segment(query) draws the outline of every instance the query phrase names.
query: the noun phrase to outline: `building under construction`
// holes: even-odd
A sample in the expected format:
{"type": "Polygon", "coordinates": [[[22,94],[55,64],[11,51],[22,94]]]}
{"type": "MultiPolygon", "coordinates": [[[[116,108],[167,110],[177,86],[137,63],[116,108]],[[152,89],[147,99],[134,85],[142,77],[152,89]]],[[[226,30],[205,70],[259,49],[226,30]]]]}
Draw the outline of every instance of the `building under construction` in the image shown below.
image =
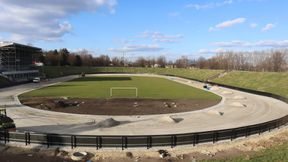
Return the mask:
{"type": "Polygon", "coordinates": [[[33,65],[37,60],[42,51],[40,48],[33,47],[31,46],[14,43],[12,43],[0,42],[0,75],[7,78],[12,81],[14,82],[18,82],[27,81],[31,80],[39,75],[39,71],[35,69],[33,65]]]}

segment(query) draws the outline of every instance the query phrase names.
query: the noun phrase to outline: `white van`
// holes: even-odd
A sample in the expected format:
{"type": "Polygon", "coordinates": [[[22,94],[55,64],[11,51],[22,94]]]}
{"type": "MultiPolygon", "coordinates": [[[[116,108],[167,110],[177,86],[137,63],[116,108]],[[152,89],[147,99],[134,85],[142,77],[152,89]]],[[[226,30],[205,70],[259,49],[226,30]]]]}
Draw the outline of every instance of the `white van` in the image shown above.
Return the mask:
{"type": "Polygon", "coordinates": [[[33,83],[40,83],[40,77],[36,77],[33,79],[33,83]]]}

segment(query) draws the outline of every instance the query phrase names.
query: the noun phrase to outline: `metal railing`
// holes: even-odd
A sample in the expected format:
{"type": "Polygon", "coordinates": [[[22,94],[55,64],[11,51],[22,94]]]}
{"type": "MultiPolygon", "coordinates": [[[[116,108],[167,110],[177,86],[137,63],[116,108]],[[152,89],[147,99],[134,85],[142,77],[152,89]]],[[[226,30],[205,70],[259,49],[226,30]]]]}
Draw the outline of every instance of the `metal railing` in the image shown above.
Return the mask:
{"type": "MultiPolygon", "coordinates": [[[[6,144],[11,141],[16,142],[22,142],[28,145],[32,143],[46,145],[47,147],[56,146],[71,146],[71,148],[80,147],[93,147],[97,149],[108,147],[116,147],[124,149],[134,147],[145,147],[148,149],[157,146],[174,147],[178,145],[192,145],[194,146],[200,143],[212,142],[214,143],[223,140],[233,140],[240,137],[247,137],[251,135],[260,134],[264,132],[272,130],[288,124],[288,114],[286,116],[270,121],[258,124],[235,128],[211,131],[201,132],[194,132],[182,134],[149,135],[135,136],[131,135],[106,136],[76,135],[62,134],[52,134],[32,133],[28,132],[22,133],[16,132],[0,131],[0,141],[6,144]]],[[[256,94],[275,98],[288,103],[288,99],[274,94],[247,89],[224,85],[221,86],[256,94]]]]}

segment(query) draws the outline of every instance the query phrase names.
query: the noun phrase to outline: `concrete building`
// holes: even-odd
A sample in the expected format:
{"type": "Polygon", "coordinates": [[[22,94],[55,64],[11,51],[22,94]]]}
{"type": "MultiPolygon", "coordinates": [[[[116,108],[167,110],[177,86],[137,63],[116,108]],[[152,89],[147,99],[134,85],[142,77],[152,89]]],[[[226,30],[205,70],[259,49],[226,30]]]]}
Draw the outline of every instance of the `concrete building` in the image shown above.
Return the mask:
{"type": "Polygon", "coordinates": [[[39,56],[42,52],[42,49],[40,48],[9,42],[0,42],[0,75],[7,78],[12,81],[15,82],[20,82],[27,81],[31,80],[39,75],[39,71],[34,67],[34,64],[37,60],[39,56]]]}

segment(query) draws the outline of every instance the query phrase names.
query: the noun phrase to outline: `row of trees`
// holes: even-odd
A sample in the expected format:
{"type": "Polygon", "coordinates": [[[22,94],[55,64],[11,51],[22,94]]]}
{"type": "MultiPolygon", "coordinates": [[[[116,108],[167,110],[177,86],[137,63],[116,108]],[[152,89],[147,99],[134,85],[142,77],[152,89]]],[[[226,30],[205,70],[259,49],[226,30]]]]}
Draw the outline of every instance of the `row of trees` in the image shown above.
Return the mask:
{"type": "Polygon", "coordinates": [[[272,71],[279,72],[288,70],[288,50],[267,51],[255,52],[223,52],[216,55],[212,57],[207,59],[203,57],[196,59],[190,59],[186,56],[182,56],[174,61],[168,61],[164,56],[160,56],[157,58],[151,58],[139,57],[133,61],[126,60],[122,57],[115,57],[111,58],[107,55],[101,55],[97,57],[93,57],[87,50],[83,50],[78,52],[74,52],[70,53],[65,47],[64,49],[48,51],[43,52],[43,54],[40,58],[40,61],[49,66],[115,66],[150,67],[158,67],[165,68],[163,67],[178,68],[188,68],[215,69],[236,70],[259,71],[272,71]]]}
{"type": "Polygon", "coordinates": [[[111,58],[107,55],[101,55],[97,57],[93,57],[87,50],[80,50],[82,51],[74,52],[70,53],[65,47],[64,49],[47,51],[43,52],[43,53],[40,57],[39,61],[49,66],[103,66],[118,66],[116,67],[123,66],[145,67],[155,67],[155,66],[164,68],[167,64],[166,58],[163,56],[159,56],[157,59],[151,58],[138,57],[135,61],[127,61],[129,60],[122,58],[124,57],[113,57],[111,58]]]}
{"type": "Polygon", "coordinates": [[[202,57],[200,58],[196,61],[194,61],[195,65],[199,68],[216,69],[237,70],[254,71],[269,71],[280,72],[287,71],[288,69],[288,50],[279,50],[275,51],[271,50],[272,51],[252,52],[226,52],[218,54],[212,58],[206,59],[202,57]]]}

